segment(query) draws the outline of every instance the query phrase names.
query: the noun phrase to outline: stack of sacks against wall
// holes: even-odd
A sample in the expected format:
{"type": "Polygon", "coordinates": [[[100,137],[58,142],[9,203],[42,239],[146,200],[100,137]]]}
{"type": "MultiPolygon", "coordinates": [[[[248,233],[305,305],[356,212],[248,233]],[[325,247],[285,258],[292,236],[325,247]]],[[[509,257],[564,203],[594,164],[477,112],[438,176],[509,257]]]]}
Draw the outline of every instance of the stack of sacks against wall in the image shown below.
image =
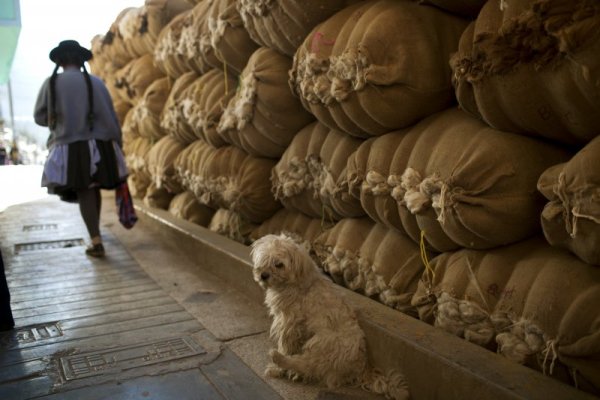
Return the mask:
{"type": "Polygon", "coordinates": [[[282,206],[271,194],[271,186],[268,177],[275,164],[273,160],[251,157],[242,150],[232,146],[226,146],[216,149],[203,141],[198,140],[187,147],[175,161],[175,169],[184,187],[195,193],[201,203],[214,208],[224,208],[239,214],[241,218],[256,224],[263,222],[274,214],[282,206]]]}
{"type": "Polygon", "coordinates": [[[433,5],[454,14],[470,18],[476,18],[484,4],[485,4],[487,0],[414,0],[421,4],[433,5]]]}
{"type": "Polygon", "coordinates": [[[453,253],[444,253],[434,258],[431,263],[433,273],[425,272],[413,300],[421,319],[477,344],[488,347],[516,362],[523,363],[557,377],[564,375],[578,383],[579,387],[597,392],[600,387],[598,360],[600,353],[600,310],[598,306],[600,299],[600,269],[582,262],[565,251],[549,246],[540,236],[514,245],[486,251],[464,250],[453,253]],[[564,365],[570,370],[570,374],[563,370],[564,365]]]}
{"type": "Polygon", "coordinates": [[[300,211],[309,216],[328,220],[338,220],[344,217],[354,217],[364,215],[364,211],[361,207],[359,201],[348,194],[348,190],[346,182],[346,165],[348,158],[360,145],[361,141],[339,131],[330,129],[315,121],[303,129],[298,133],[273,170],[271,176],[274,195],[289,209],[300,211]]]}
{"type": "Polygon", "coordinates": [[[331,275],[335,282],[379,301],[405,313],[416,315],[416,311],[411,304],[411,300],[417,288],[418,281],[421,277],[423,270],[419,247],[406,236],[394,230],[374,222],[368,218],[343,219],[332,228],[319,235],[313,242],[313,248],[322,268],[331,275]]]}
{"type": "Polygon", "coordinates": [[[215,69],[211,69],[198,78],[182,91],[178,105],[181,112],[178,118],[184,120],[194,134],[197,139],[201,139],[216,147],[224,146],[226,143],[222,136],[217,132],[218,125],[226,105],[230,99],[234,96],[236,82],[231,76],[224,73],[220,70],[215,69]]]}
{"type": "Polygon", "coordinates": [[[219,123],[218,130],[221,136],[229,143],[236,145],[252,155],[265,157],[276,158],[280,157],[288,146],[296,133],[315,118],[305,110],[300,102],[291,92],[288,83],[288,73],[292,64],[291,59],[267,48],[259,48],[250,58],[239,79],[239,85],[234,97],[230,101],[219,123]]]}
{"type": "Polygon", "coordinates": [[[566,143],[585,143],[598,135],[600,123],[600,84],[600,3],[596,1],[578,0],[505,0],[501,2],[489,0],[474,23],[469,26],[461,39],[458,52],[452,58],[451,63],[454,73],[457,97],[462,107],[469,112],[482,118],[489,124],[498,129],[541,136],[566,143]]]}
{"type": "Polygon", "coordinates": [[[192,14],[193,10],[188,10],[178,15],[169,22],[161,32],[157,40],[154,52],[154,62],[157,68],[167,75],[174,79],[178,78],[185,73],[191,71],[195,70],[193,62],[183,52],[184,49],[180,48],[180,43],[184,26],[192,14]]]}
{"type": "Polygon", "coordinates": [[[191,191],[185,191],[176,195],[170,202],[168,210],[171,214],[178,218],[186,220],[199,225],[207,227],[216,211],[211,208],[201,204],[197,201],[196,197],[191,191]]]}
{"type": "Polygon", "coordinates": [[[237,6],[245,26],[251,37],[255,42],[278,51],[283,54],[293,56],[300,45],[312,29],[319,23],[323,21],[338,11],[357,1],[355,0],[324,0],[316,2],[308,2],[300,0],[281,0],[277,1],[265,0],[237,0],[237,6]]]}
{"type": "Polygon", "coordinates": [[[285,234],[293,239],[299,244],[303,245],[309,251],[312,247],[312,242],[323,232],[333,227],[333,223],[317,218],[308,217],[300,212],[286,209],[280,209],[277,213],[267,220],[250,233],[250,240],[254,241],[268,234],[285,234]]]}
{"type": "Polygon", "coordinates": [[[186,146],[169,136],[165,136],[153,145],[147,156],[148,170],[157,189],[165,189],[170,193],[177,194],[184,191],[175,168],[175,161],[178,155],[184,150],[186,146]]]}
{"type": "Polygon", "coordinates": [[[362,2],[342,10],[314,29],[306,39],[295,55],[290,84],[305,106],[325,125],[362,138],[379,135],[414,124],[418,120],[450,106],[454,100],[450,69],[448,65],[449,55],[456,50],[460,36],[466,25],[464,20],[432,7],[426,7],[406,1],[383,0],[362,2]]]}
{"type": "Polygon", "coordinates": [[[538,189],[549,201],[544,208],[541,219],[543,231],[546,238],[551,245],[568,249],[584,261],[591,264],[600,265],[600,170],[599,166],[600,154],[600,137],[596,137],[568,162],[551,167],[543,173],[538,182],[538,189]]]}
{"type": "Polygon", "coordinates": [[[539,231],[539,216],[543,206],[543,198],[536,190],[537,181],[542,172],[550,166],[567,160],[570,154],[557,146],[523,136],[495,130],[459,110],[451,109],[427,118],[409,129],[367,140],[348,160],[347,177],[351,193],[359,198],[364,209],[374,220],[406,232],[415,242],[420,243],[422,230],[428,247],[439,252],[448,251],[464,247],[478,249],[491,248],[515,242],[533,235],[539,231]]]}
{"type": "Polygon", "coordinates": [[[147,87],[142,98],[133,108],[132,123],[136,125],[140,136],[147,138],[153,142],[157,141],[168,133],[160,127],[160,117],[172,86],[172,79],[167,77],[156,80],[147,87]]]}

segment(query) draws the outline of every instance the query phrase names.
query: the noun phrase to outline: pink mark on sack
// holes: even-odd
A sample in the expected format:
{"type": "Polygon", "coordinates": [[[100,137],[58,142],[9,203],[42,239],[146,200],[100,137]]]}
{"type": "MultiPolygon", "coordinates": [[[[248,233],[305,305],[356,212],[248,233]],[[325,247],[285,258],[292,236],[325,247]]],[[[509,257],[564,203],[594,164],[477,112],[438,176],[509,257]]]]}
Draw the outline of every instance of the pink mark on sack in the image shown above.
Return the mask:
{"type": "Polygon", "coordinates": [[[311,52],[314,53],[318,53],[320,50],[320,46],[322,45],[331,46],[335,44],[335,39],[330,39],[332,40],[325,39],[325,35],[321,32],[316,32],[313,37],[311,43],[311,52]]]}

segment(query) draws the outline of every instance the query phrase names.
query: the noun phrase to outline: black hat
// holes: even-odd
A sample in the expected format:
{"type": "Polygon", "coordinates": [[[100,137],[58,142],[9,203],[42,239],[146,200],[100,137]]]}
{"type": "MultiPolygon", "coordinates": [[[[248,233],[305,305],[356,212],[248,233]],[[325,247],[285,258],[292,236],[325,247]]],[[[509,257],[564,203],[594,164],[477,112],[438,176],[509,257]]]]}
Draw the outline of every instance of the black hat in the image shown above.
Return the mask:
{"type": "Polygon", "coordinates": [[[92,55],[91,51],[79,45],[78,41],[72,40],[64,40],[59,43],[59,45],[50,52],[49,55],[50,60],[58,64],[60,61],[62,55],[69,53],[73,53],[79,55],[82,63],[91,59],[92,55]]]}

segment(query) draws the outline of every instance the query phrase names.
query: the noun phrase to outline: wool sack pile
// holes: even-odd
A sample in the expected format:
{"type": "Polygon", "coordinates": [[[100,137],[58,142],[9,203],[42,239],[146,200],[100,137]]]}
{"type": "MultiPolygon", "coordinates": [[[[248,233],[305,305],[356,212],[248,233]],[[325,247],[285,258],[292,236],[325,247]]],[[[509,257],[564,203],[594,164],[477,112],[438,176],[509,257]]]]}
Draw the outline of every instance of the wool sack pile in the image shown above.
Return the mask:
{"type": "Polygon", "coordinates": [[[596,265],[600,265],[600,170],[599,166],[600,154],[600,137],[596,137],[571,159],[566,163],[554,166],[545,171],[541,176],[538,183],[538,189],[548,200],[541,215],[541,222],[545,237],[551,245],[568,249],[585,262],[596,265]]]}
{"type": "Polygon", "coordinates": [[[295,55],[293,68],[290,74],[290,85],[306,107],[325,125],[362,138],[381,135],[390,131],[412,125],[420,119],[450,106],[454,101],[450,67],[448,63],[449,55],[456,50],[460,36],[466,25],[465,20],[432,7],[426,7],[407,1],[382,0],[361,2],[339,12],[313,29],[295,55]]]}
{"type": "Polygon", "coordinates": [[[349,195],[347,189],[344,185],[347,159],[360,145],[361,141],[334,129],[330,129],[315,121],[303,129],[297,134],[273,170],[271,178],[274,196],[281,201],[286,208],[303,212],[308,216],[330,220],[338,220],[344,217],[355,217],[365,214],[358,200],[349,195]],[[343,183],[338,185],[338,179],[343,183]]]}
{"type": "Polygon", "coordinates": [[[252,231],[257,227],[257,225],[249,221],[237,213],[228,209],[221,208],[216,211],[209,224],[208,228],[212,231],[226,237],[243,244],[250,244],[249,236],[252,231]]]}
{"type": "Polygon", "coordinates": [[[422,275],[423,269],[419,247],[406,236],[366,218],[353,219],[349,218],[340,221],[332,228],[319,235],[313,243],[313,247],[323,269],[330,274],[336,282],[408,314],[416,315],[416,311],[411,304],[411,300],[417,288],[417,284],[422,275]]]}
{"type": "Polygon", "coordinates": [[[135,59],[119,70],[115,74],[115,85],[121,98],[134,106],[141,100],[148,86],[158,79],[163,78],[164,74],[155,66],[151,53],[135,59]]]}
{"type": "Polygon", "coordinates": [[[243,21],[245,27],[253,40],[261,45],[278,51],[288,56],[293,56],[298,48],[312,29],[318,24],[348,5],[356,2],[356,0],[324,0],[316,2],[309,2],[298,0],[237,0],[236,4],[243,21]]]}
{"type": "Polygon", "coordinates": [[[487,249],[515,242],[534,235],[539,231],[539,214],[543,206],[543,198],[536,190],[537,179],[548,166],[568,160],[570,153],[558,147],[532,138],[495,130],[457,109],[451,109],[425,119],[409,129],[368,140],[348,160],[347,176],[351,192],[360,196],[362,206],[373,219],[405,232],[418,244],[424,231],[424,241],[431,250],[442,252],[465,247],[477,249],[487,249]]]}
{"type": "Polygon", "coordinates": [[[169,205],[168,211],[177,218],[183,219],[202,226],[208,227],[215,212],[212,208],[206,206],[199,203],[193,193],[189,191],[185,191],[174,196],[169,205]]]}
{"type": "Polygon", "coordinates": [[[291,142],[296,133],[315,118],[305,110],[300,102],[291,92],[288,86],[288,72],[292,64],[291,59],[267,48],[261,47],[250,58],[239,79],[239,85],[235,94],[227,106],[220,120],[218,128],[219,133],[228,142],[241,148],[251,155],[274,158],[279,158],[291,142]]]}
{"type": "Polygon", "coordinates": [[[501,1],[489,0],[474,23],[467,29],[461,39],[459,49],[451,59],[458,99],[463,108],[498,129],[541,136],[561,142],[579,144],[586,143],[599,134],[600,120],[600,2],[587,0],[505,0],[501,1]]]}
{"type": "Polygon", "coordinates": [[[133,108],[132,123],[136,126],[140,136],[150,139],[152,141],[157,141],[167,134],[160,126],[160,116],[161,114],[173,83],[170,77],[165,77],[156,80],[149,85],[146,89],[143,96],[140,100],[133,108]]]}
{"type": "Polygon", "coordinates": [[[548,245],[540,236],[514,245],[486,251],[466,250],[438,255],[430,262],[433,272],[427,271],[420,282],[413,300],[421,319],[477,344],[491,348],[513,361],[525,364],[559,378],[563,375],[577,381],[580,388],[597,391],[600,387],[598,360],[600,353],[600,336],[598,330],[600,322],[600,309],[596,306],[600,300],[600,269],[584,263],[568,253],[548,245]]]}
{"type": "Polygon", "coordinates": [[[185,73],[193,70],[195,65],[186,54],[180,44],[183,30],[191,17],[193,10],[188,10],[174,17],[161,32],[158,38],[154,51],[154,60],[156,67],[162,71],[166,75],[176,79],[185,73]]]}

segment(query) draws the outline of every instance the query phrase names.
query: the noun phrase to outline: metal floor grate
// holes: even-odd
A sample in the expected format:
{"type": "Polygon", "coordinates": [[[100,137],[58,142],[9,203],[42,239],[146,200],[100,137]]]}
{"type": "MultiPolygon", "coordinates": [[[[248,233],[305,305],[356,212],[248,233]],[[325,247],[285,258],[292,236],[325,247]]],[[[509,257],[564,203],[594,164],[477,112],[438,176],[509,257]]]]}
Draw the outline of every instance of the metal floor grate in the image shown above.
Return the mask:
{"type": "Polygon", "coordinates": [[[45,241],[26,243],[15,244],[15,254],[19,254],[25,252],[41,250],[55,249],[75,247],[84,245],[84,240],[80,238],[76,239],[71,239],[51,241],[45,241]]]}
{"type": "Polygon", "coordinates": [[[59,227],[58,226],[57,224],[36,224],[32,225],[27,225],[23,226],[23,231],[27,232],[38,231],[44,231],[55,230],[59,227]]]}

